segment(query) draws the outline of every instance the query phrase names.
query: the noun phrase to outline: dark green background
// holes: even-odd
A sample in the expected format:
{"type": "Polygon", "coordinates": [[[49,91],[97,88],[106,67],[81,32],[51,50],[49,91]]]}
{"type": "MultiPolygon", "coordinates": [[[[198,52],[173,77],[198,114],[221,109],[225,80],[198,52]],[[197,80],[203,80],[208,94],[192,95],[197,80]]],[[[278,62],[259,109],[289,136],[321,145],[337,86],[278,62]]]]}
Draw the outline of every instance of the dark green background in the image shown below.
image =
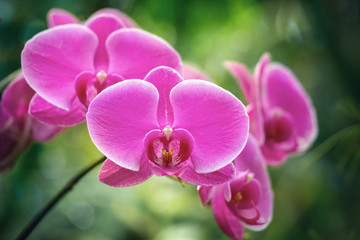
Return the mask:
{"type": "MultiPolygon", "coordinates": [[[[135,20],[142,28],[163,37],[178,50],[184,61],[191,62],[204,69],[216,83],[243,99],[235,81],[222,65],[225,60],[236,60],[247,64],[251,70],[263,52],[270,52],[274,61],[281,62],[292,69],[312,98],[318,115],[319,135],[313,147],[307,153],[291,158],[282,166],[269,168],[275,196],[273,221],[266,230],[259,232],[246,231],[245,237],[249,239],[360,239],[360,207],[359,200],[360,173],[360,112],[359,107],[360,93],[360,9],[358,1],[347,0],[269,1],[209,1],[154,0],[148,1],[122,1],[118,0],[98,1],[91,0],[77,1],[64,0],[40,1],[0,0],[0,80],[20,67],[20,54],[25,42],[39,31],[46,29],[46,12],[54,7],[65,8],[84,20],[99,8],[112,7],[122,10],[135,20]]],[[[128,188],[111,188],[97,181],[97,168],[85,177],[76,187],[44,220],[32,234],[31,239],[226,239],[213,218],[211,210],[201,206],[195,187],[187,184],[185,188],[170,179],[154,177],[142,185],[128,188]]],[[[0,239],[13,239],[30,218],[78,171],[101,156],[89,139],[85,124],[68,130],[47,144],[36,143],[20,157],[14,169],[0,175],[0,239]]]]}

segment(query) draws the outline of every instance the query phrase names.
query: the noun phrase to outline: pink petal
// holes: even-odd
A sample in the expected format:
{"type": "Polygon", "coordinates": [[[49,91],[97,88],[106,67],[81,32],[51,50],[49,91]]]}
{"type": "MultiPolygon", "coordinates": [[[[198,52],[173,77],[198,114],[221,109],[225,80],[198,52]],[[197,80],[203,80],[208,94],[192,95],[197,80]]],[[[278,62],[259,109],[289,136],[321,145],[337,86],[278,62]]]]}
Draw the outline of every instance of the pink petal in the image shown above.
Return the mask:
{"type": "Polygon", "coordinates": [[[8,114],[4,112],[1,103],[0,105],[0,117],[1,121],[0,132],[0,172],[4,171],[12,167],[15,163],[19,155],[30,145],[31,141],[30,135],[31,133],[32,119],[28,116],[24,116],[23,120],[19,125],[19,121],[11,121],[13,120],[8,114]]]}
{"type": "Polygon", "coordinates": [[[203,205],[206,205],[210,203],[212,198],[215,192],[215,188],[217,187],[211,186],[198,186],[198,189],[199,195],[201,199],[203,205]]]}
{"type": "Polygon", "coordinates": [[[208,186],[216,186],[214,185],[222,184],[231,180],[235,175],[235,169],[233,164],[231,163],[229,164],[217,171],[209,173],[199,173],[195,172],[194,168],[192,163],[190,162],[182,173],[177,176],[185,181],[195,185],[208,186]]]}
{"type": "Polygon", "coordinates": [[[147,180],[153,175],[148,165],[147,158],[143,156],[142,161],[139,171],[133,171],[122,167],[118,165],[109,159],[106,159],[100,170],[98,177],[99,181],[104,183],[110,186],[117,187],[126,187],[136,185],[141,183],[147,180]]]}
{"type": "Polygon", "coordinates": [[[12,167],[16,159],[16,157],[9,157],[13,152],[17,144],[16,135],[13,129],[13,123],[14,123],[13,119],[9,114],[5,112],[1,103],[3,102],[0,102],[0,142],[1,146],[0,151],[0,172],[4,171],[9,168],[12,167]]]}
{"type": "Polygon", "coordinates": [[[211,77],[209,77],[197,67],[194,65],[187,63],[183,64],[184,80],[195,79],[199,79],[207,81],[212,82],[210,78],[211,77]]]}
{"type": "Polygon", "coordinates": [[[55,125],[66,127],[73,126],[79,124],[85,120],[85,114],[86,110],[84,106],[80,102],[77,97],[74,99],[72,104],[69,110],[64,110],[53,105],[48,102],[37,94],[32,99],[29,111],[30,115],[39,120],[45,123],[55,125]]]}
{"type": "Polygon", "coordinates": [[[261,112],[261,108],[260,104],[254,103],[256,104],[251,104],[247,105],[247,112],[249,116],[250,124],[250,133],[256,138],[259,143],[259,144],[263,144],[265,140],[264,125],[264,121],[263,116],[261,112]]]}
{"type": "Polygon", "coordinates": [[[28,109],[30,101],[34,94],[35,93],[30,87],[25,80],[21,72],[7,87],[4,91],[2,95],[2,99],[1,99],[3,111],[10,115],[10,116],[14,117],[15,121],[21,120],[22,117],[28,115],[28,109]]]}
{"type": "Polygon", "coordinates": [[[97,35],[99,41],[95,56],[95,66],[96,72],[102,71],[107,72],[109,63],[108,53],[106,48],[105,43],[107,39],[110,34],[118,29],[126,27],[122,23],[117,20],[114,16],[110,15],[97,15],[97,17],[91,18],[84,24],[89,28],[97,35]]]}
{"type": "Polygon", "coordinates": [[[131,78],[143,79],[149,71],[158,66],[168,66],[176,70],[181,73],[182,70],[180,57],[176,51],[166,42],[162,39],[156,36],[139,29],[122,29],[115,32],[109,36],[106,44],[109,56],[109,73],[117,73],[121,75],[126,79],[133,79],[131,78]]]}
{"type": "Polygon", "coordinates": [[[216,171],[230,163],[242,150],[247,140],[249,128],[248,116],[243,105],[237,98],[227,91],[209,82],[198,80],[187,80],[176,85],[172,90],[170,94],[170,99],[174,113],[174,121],[173,128],[183,128],[189,131],[195,140],[194,148],[191,157],[196,172],[201,173],[207,173],[216,171]]]}
{"type": "Polygon", "coordinates": [[[263,80],[262,80],[264,73],[265,70],[269,63],[271,58],[269,53],[264,53],[261,57],[255,68],[254,73],[255,84],[257,89],[259,89],[260,85],[261,85],[263,80]]]}
{"type": "Polygon", "coordinates": [[[237,79],[245,98],[248,103],[254,103],[255,99],[255,90],[256,92],[255,85],[255,81],[249,73],[246,66],[236,62],[228,61],[226,62],[225,63],[225,67],[231,72],[233,76],[237,79]]]}
{"type": "Polygon", "coordinates": [[[7,128],[8,128],[8,127],[11,123],[13,121],[13,117],[10,116],[7,112],[8,111],[4,111],[3,105],[1,100],[0,102],[0,133],[7,128]]]}
{"type": "Polygon", "coordinates": [[[255,139],[252,135],[249,135],[248,141],[244,149],[240,155],[235,159],[235,165],[238,172],[251,171],[249,172],[254,173],[254,178],[260,183],[261,187],[261,196],[259,201],[256,205],[260,213],[260,217],[265,223],[262,225],[250,225],[243,223],[245,227],[255,230],[260,230],[266,228],[272,219],[273,209],[273,195],[271,186],[271,182],[269,176],[267,172],[265,161],[262,155],[258,145],[255,139]]]}
{"type": "Polygon", "coordinates": [[[87,115],[88,128],[90,136],[94,143],[103,154],[122,167],[135,171],[140,170],[140,160],[144,152],[143,141],[146,134],[153,129],[159,128],[156,115],[159,95],[155,87],[150,83],[140,80],[127,80],[111,86],[103,91],[91,102],[87,115]]]}
{"type": "Polygon", "coordinates": [[[317,135],[318,130],[315,111],[310,98],[296,78],[290,70],[284,66],[279,64],[273,64],[268,66],[264,74],[263,88],[264,92],[263,104],[266,112],[273,108],[279,108],[290,114],[294,122],[293,128],[297,135],[297,140],[299,144],[299,148],[298,151],[303,151],[311,145],[317,135]]]}
{"type": "Polygon", "coordinates": [[[157,89],[159,93],[159,102],[157,114],[160,127],[163,128],[168,125],[172,127],[173,119],[174,119],[173,112],[169,97],[171,89],[176,85],[182,81],[182,77],[174,70],[170,68],[166,67],[158,67],[150,72],[145,78],[145,80],[153,84],[157,89]]]}
{"type": "Polygon", "coordinates": [[[119,22],[121,22],[124,27],[129,28],[133,27],[136,28],[138,27],[136,23],[130,18],[125,14],[116,9],[110,8],[104,8],[94,13],[89,19],[90,21],[90,19],[98,17],[100,15],[110,15],[116,17],[119,22]]]}
{"type": "Polygon", "coordinates": [[[78,23],[79,21],[74,15],[67,11],[62,9],[60,9],[54,8],[50,10],[47,15],[47,19],[49,28],[60,25],[75,23],[78,23]]]}
{"type": "Polygon", "coordinates": [[[86,70],[90,71],[94,71],[93,61],[96,48],[98,43],[96,35],[90,30],[83,26],[73,24],[69,24],[52,28],[44,31],[36,35],[26,43],[22,55],[22,67],[24,76],[29,85],[42,97],[55,106],[65,109],[69,109],[76,94],[74,86],[75,77],[81,72],[86,70]]]}
{"type": "Polygon", "coordinates": [[[230,183],[227,183],[223,185],[223,194],[226,201],[229,202],[231,199],[232,195],[230,185],[230,183]]]}
{"type": "Polygon", "coordinates": [[[280,151],[276,149],[274,149],[266,145],[262,145],[261,148],[262,153],[267,163],[268,164],[272,166],[276,166],[281,164],[286,161],[288,154],[282,151],[280,151]]]}
{"type": "Polygon", "coordinates": [[[38,120],[33,118],[32,121],[32,139],[38,141],[44,142],[48,141],[54,137],[58,134],[63,130],[63,127],[61,127],[44,123],[39,121],[38,120]]]}
{"type": "Polygon", "coordinates": [[[228,236],[233,239],[241,240],[243,236],[244,230],[243,226],[240,223],[239,219],[235,216],[232,213],[228,208],[225,201],[220,188],[217,188],[215,192],[214,197],[212,201],[212,208],[214,215],[215,219],[217,222],[222,231],[228,236]]]}

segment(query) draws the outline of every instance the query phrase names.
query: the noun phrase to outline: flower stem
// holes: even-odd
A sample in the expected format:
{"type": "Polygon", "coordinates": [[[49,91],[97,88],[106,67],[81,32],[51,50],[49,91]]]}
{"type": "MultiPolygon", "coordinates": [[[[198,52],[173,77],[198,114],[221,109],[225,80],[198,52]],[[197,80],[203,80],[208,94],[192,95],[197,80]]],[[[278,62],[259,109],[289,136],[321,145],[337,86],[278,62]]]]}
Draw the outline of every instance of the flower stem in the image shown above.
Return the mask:
{"type": "Polygon", "coordinates": [[[51,209],[55,206],[57,202],[63,198],[76,184],[76,183],[90,171],[101,163],[105,161],[106,157],[104,156],[81,171],[72,178],[62,189],[47,205],[36,214],[20,233],[16,239],[18,240],[22,240],[27,238],[35,228],[51,209]]]}

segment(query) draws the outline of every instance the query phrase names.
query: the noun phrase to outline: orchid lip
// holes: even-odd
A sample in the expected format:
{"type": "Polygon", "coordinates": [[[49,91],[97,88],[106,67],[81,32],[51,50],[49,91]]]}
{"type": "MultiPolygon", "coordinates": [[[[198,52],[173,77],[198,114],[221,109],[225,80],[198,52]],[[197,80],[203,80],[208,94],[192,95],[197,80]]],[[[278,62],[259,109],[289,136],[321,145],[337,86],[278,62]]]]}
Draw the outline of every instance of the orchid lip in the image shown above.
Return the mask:
{"type": "Polygon", "coordinates": [[[146,135],[144,139],[144,143],[146,150],[147,155],[149,160],[161,168],[168,173],[176,171],[182,167],[182,163],[188,160],[192,151],[193,141],[191,134],[187,131],[183,129],[177,129],[173,130],[170,126],[166,126],[163,130],[156,129],[151,131],[146,135]]]}
{"type": "Polygon", "coordinates": [[[250,172],[246,172],[236,180],[232,181],[231,185],[232,198],[227,204],[229,208],[233,213],[236,216],[241,219],[245,222],[249,224],[260,224],[258,221],[260,217],[260,213],[257,205],[260,199],[261,190],[261,186],[259,181],[254,178],[254,173],[250,172]]]}

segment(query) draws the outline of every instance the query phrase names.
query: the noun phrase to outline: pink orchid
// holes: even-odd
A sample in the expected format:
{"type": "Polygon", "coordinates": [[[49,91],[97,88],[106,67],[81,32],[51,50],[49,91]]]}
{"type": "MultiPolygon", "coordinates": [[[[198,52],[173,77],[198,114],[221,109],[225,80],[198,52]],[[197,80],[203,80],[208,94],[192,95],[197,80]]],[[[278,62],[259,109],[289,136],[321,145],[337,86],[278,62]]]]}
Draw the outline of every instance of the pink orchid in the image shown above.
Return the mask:
{"type": "Polygon", "coordinates": [[[18,155],[28,147],[33,140],[40,141],[46,141],[50,139],[60,132],[61,128],[54,126],[42,123],[28,115],[29,102],[35,93],[27,84],[22,74],[19,74],[9,85],[3,92],[0,104],[0,143],[1,147],[0,154],[0,172],[13,166],[18,155]]]}
{"type": "Polygon", "coordinates": [[[37,93],[33,99],[30,108],[30,114],[43,122],[65,126],[70,126],[78,124],[84,121],[88,105],[96,95],[104,89],[113,84],[129,78],[143,78],[152,68],[163,65],[171,67],[181,72],[182,68],[180,58],[176,51],[163,39],[139,29],[133,28],[135,24],[119,12],[112,9],[101,10],[89,18],[83,25],[74,23],[79,21],[70,14],[62,10],[55,9],[48,14],[49,25],[53,27],[36,35],[27,42],[22,53],[22,66],[24,75],[27,82],[37,93]]]}
{"type": "Polygon", "coordinates": [[[282,65],[277,63],[270,63],[270,56],[266,53],[261,59],[257,65],[253,76],[250,76],[245,66],[239,63],[233,62],[227,62],[226,66],[230,71],[238,80],[248,104],[247,109],[250,119],[250,131],[256,138],[260,144],[262,152],[268,164],[272,165],[276,165],[280,164],[286,160],[288,154],[302,152],[309,148],[315,139],[318,131],[317,125],[316,114],[310,98],[294,75],[289,69],[282,65]]]}
{"type": "Polygon", "coordinates": [[[99,175],[99,180],[111,186],[122,187],[138,184],[153,176],[174,175],[192,184],[213,185],[228,181],[234,176],[234,166],[230,163],[242,150],[246,142],[248,134],[248,117],[242,103],[229,92],[211,83],[200,80],[189,80],[183,81],[182,77],[173,69],[166,67],[160,67],[153,70],[142,80],[127,80],[116,84],[104,90],[91,102],[87,115],[88,129],[92,140],[101,152],[108,157],[101,169],[99,175]]]}
{"type": "Polygon", "coordinates": [[[236,177],[228,183],[212,187],[208,186],[200,186],[198,190],[203,204],[206,205],[211,203],[214,216],[222,231],[230,237],[234,239],[241,239],[244,231],[244,227],[258,231],[266,228],[272,219],[273,205],[273,195],[271,187],[271,183],[266,169],[266,165],[257,142],[250,133],[246,146],[239,156],[235,159],[236,177]]]}

